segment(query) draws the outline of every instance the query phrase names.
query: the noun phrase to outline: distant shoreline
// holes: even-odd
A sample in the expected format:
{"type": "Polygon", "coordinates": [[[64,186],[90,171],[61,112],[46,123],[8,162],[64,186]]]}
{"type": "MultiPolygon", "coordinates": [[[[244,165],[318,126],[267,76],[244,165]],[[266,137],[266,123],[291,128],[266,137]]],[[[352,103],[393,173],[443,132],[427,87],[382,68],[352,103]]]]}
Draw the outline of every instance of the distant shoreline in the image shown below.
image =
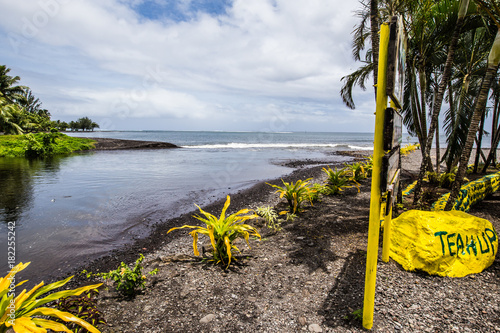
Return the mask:
{"type": "Polygon", "coordinates": [[[95,141],[96,141],[95,147],[96,148],[92,150],[113,150],[136,149],[164,149],[181,148],[174,144],[166,142],[149,141],[133,140],[116,139],[106,138],[88,138],[95,141]]]}

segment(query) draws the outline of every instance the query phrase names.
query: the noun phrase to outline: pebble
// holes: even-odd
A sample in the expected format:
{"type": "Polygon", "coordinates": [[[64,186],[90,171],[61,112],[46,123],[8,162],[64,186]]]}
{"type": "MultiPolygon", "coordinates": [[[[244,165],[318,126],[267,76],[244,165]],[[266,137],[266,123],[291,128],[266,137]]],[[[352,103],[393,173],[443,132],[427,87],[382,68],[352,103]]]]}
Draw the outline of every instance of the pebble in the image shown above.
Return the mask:
{"type": "Polygon", "coordinates": [[[209,314],[204,317],[200,319],[200,323],[208,323],[212,321],[215,317],[215,315],[213,314],[209,314]]]}
{"type": "Polygon", "coordinates": [[[308,328],[310,332],[323,332],[322,328],[317,324],[310,324],[308,328]]]}
{"type": "Polygon", "coordinates": [[[304,317],[299,317],[299,322],[301,326],[305,326],[307,323],[306,318],[304,317]]]}

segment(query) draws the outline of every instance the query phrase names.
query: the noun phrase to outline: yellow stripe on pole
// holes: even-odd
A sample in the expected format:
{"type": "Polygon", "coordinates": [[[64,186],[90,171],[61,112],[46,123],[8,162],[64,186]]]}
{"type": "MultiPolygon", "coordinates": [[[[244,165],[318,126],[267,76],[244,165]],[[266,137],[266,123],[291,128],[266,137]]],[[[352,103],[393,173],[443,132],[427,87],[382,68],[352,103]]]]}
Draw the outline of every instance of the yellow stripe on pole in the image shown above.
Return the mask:
{"type": "Polygon", "coordinates": [[[373,325],[374,302],[376,282],[376,274],[378,254],[379,232],[380,231],[381,179],[382,158],[384,154],[383,145],[383,138],[385,111],[387,107],[388,98],[386,94],[387,51],[389,42],[389,27],[388,23],[384,23],[381,27],[380,33],[377,88],[376,105],[375,131],[373,161],[373,166],[371,190],[370,209],[367,254],[364,297],[363,318],[363,326],[367,329],[371,329],[373,325]]]}

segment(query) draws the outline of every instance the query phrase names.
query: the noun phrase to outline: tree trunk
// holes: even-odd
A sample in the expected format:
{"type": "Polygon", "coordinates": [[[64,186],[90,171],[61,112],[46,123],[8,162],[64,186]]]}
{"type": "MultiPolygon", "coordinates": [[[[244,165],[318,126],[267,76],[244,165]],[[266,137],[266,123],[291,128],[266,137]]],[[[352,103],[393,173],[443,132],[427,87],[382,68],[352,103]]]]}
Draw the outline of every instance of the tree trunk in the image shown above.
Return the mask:
{"type": "Polygon", "coordinates": [[[451,72],[454,56],[461,30],[467,10],[469,1],[467,0],[463,0],[460,5],[459,15],[457,21],[450,43],[444,69],[433,108],[426,144],[420,169],[416,185],[414,191],[414,199],[413,203],[416,204],[420,198],[422,182],[427,170],[427,165],[430,161],[430,151],[435,130],[438,124],[438,119],[445,91],[451,76],[451,72]]]}
{"type": "Polygon", "coordinates": [[[378,69],[379,47],[379,33],[378,10],[378,0],[370,0],[370,19],[371,31],[372,53],[372,60],[374,64],[373,77],[374,75],[374,81],[375,99],[376,97],[376,86],[378,78],[377,67],[378,69]]]}
{"type": "Polygon", "coordinates": [[[439,174],[440,172],[440,159],[441,159],[440,155],[440,151],[439,134],[439,124],[436,128],[436,173],[439,174]]]}
{"type": "Polygon", "coordinates": [[[492,137],[493,140],[491,146],[490,151],[486,160],[483,168],[482,173],[486,173],[487,169],[493,160],[496,160],[496,151],[500,142],[500,125],[498,129],[497,129],[495,137],[492,137]]]}
{"type": "Polygon", "coordinates": [[[445,210],[451,210],[458,196],[465,174],[470,157],[474,141],[479,125],[480,120],[485,109],[491,84],[497,72],[500,61],[500,30],[498,30],[488,58],[488,67],[483,81],[481,87],[480,93],[475,107],[466,141],[460,160],[458,171],[448,200],[446,205],[445,210]]]}
{"type": "MultiPolygon", "coordinates": [[[[476,144],[477,146],[474,167],[474,173],[477,173],[479,162],[479,160],[482,154],[482,141],[484,129],[485,115],[486,112],[483,112],[481,118],[479,130],[476,139],[476,144]]],[[[486,160],[483,155],[483,161],[485,162],[486,160]]]]}

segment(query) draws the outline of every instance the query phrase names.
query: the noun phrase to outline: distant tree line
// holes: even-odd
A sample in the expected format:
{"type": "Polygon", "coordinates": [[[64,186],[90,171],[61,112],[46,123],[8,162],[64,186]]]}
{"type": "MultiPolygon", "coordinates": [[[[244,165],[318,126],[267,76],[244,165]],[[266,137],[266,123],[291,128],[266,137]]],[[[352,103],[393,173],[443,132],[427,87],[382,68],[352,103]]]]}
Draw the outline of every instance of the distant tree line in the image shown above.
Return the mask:
{"type": "Polygon", "coordinates": [[[50,112],[46,109],[42,108],[42,104],[38,97],[37,99],[29,87],[18,85],[20,78],[19,76],[9,76],[10,69],[4,65],[0,65],[0,132],[7,134],[19,134],[35,132],[48,132],[54,129],[60,131],[64,131],[68,129],[72,131],[77,131],[81,130],[85,131],[90,130],[92,131],[100,126],[87,117],[80,118],[76,121],[71,121],[69,124],[61,120],[52,121],[50,112]]]}
{"type": "Polygon", "coordinates": [[[99,128],[99,125],[91,120],[91,119],[87,117],[82,117],[84,118],[80,118],[76,121],[71,121],[69,124],[68,128],[72,131],[80,131],[78,130],[87,131],[92,131],[96,128],[99,128]]]}

